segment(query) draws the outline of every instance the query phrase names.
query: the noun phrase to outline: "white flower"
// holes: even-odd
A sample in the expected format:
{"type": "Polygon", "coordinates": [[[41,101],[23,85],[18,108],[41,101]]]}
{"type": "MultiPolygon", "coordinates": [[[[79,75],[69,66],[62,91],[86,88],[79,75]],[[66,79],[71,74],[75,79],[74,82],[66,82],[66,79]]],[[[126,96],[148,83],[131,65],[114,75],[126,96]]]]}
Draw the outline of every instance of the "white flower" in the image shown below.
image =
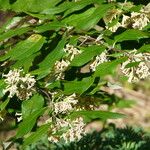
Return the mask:
{"type": "Polygon", "coordinates": [[[96,58],[94,62],[90,65],[90,69],[93,71],[95,71],[97,66],[100,64],[101,64],[108,61],[107,56],[107,52],[105,49],[105,51],[100,54],[101,55],[96,56],[96,58]]]}
{"type": "Polygon", "coordinates": [[[113,32],[116,32],[117,30],[121,25],[118,21],[114,26],[110,27],[106,26],[107,29],[113,32]]]}
{"type": "Polygon", "coordinates": [[[13,69],[15,70],[10,70],[8,74],[2,76],[5,77],[5,80],[4,80],[7,85],[6,89],[3,90],[3,92],[4,94],[8,92],[9,92],[9,96],[8,97],[12,98],[15,94],[20,100],[29,99],[29,98],[32,94],[34,90],[35,92],[34,86],[36,81],[33,76],[32,76],[29,74],[24,75],[22,72],[24,71],[20,69],[21,70],[13,69]]]}
{"type": "Polygon", "coordinates": [[[128,56],[128,60],[123,63],[122,64],[121,69],[123,74],[128,77],[128,82],[136,82],[140,80],[141,79],[147,78],[150,74],[150,69],[148,65],[147,65],[150,61],[150,54],[146,53],[137,53],[137,50],[132,50],[134,51],[131,51],[127,54],[126,55],[128,56]],[[125,67],[130,63],[134,63],[134,62],[136,63],[137,62],[138,64],[134,66],[130,67],[125,67]]]}
{"type": "Polygon", "coordinates": [[[84,124],[83,119],[84,118],[80,117],[72,121],[68,119],[67,120],[56,118],[56,123],[52,129],[52,131],[51,135],[48,139],[52,142],[56,143],[59,142],[60,139],[63,139],[66,143],[71,142],[76,140],[80,140],[85,133],[84,127],[85,129],[85,122],[84,124]],[[64,132],[59,136],[54,135],[62,129],[64,128],[65,130],[66,128],[65,132],[64,132]]]}
{"type": "Polygon", "coordinates": [[[5,82],[8,84],[16,84],[20,79],[20,72],[22,72],[22,70],[13,69],[15,70],[10,70],[8,74],[3,74],[3,77],[7,78],[5,80],[5,82]]]}
{"type": "Polygon", "coordinates": [[[121,24],[121,26],[127,28],[128,26],[132,26],[132,28],[142,30],[147,24],[148,26],[148,24],[150,21],[150,19],[149,19],[147,14],[145,13],[139,12],[141,13],[137,12],[132,12],[131,15],[131,17],[124,15],[123,16],[121,24]]]}
{"type": "Polygon", "coordinates": [[[70,55],[70,61],[72,61],[76,55],[80,54],[82,52],[80,51],[72,45],[69,44],[68,43],[64,49],[64,51],[70,55]]]}
{"type": "Polygon", "coordinates": [[[55,68],[55,72],[56,80],[63,79],[64,79],[64,72],[68,67],[70,64],[70,62],[66,60],[66,61],[62,59],[61,61],[56,61],[54,68],[55,68]]]}
{"type": "Polygon", "coordinates": [[[142,13],[132,12],[131,15],[131,19],[133,23],[132,22],[132,26],[135,30],[136,29],[142,30],[150,21],[148,18],[146,14],[142,13]]]}
{"type": "Polygon", "coordinates": [[[66,113],[73,110],[74,108],[73,107],[76,103],[77,105],[78,100],[76,99],[76,95],[75,94],[71,94],[73,95],[67,96],[62,100],[64,101],[56,102],[54,104],[54,112],[57,114],[62,113],[60,114],[65,114],[66,113]]]}
{"type": "Polygon", "coordinates": [[[7,97],[11,98],[16,94],[18,94],[19,93],[18,88],[16,85],[16,84],[10,86],[9,85],[6,87],[7,88],[3,90],[3,92],[4,94],[8,92],[9,92],[9,96],[7,97]]]}
{"type": "Polygon", "coordinates": [[[22,113],[20,113],[16,112],[15,116],[17,117],[17,122],[18,122],[22,121],[23,117],[22,119],[22,113]]]}
{"type": "MultiPolygon", "coordinates": [[[[150,3],[145,6],[140,10],[142,13],[149,14],[150,12],[150,3]]],[[[150,17],[150,16],[149,15],[149,17],[150,17]]]]}
{"type": "Polygon", "coordinates": [[[128,26],[130,23],[131,22],[130,17],[123,14],[122,23],[121,21],[121,26],[125,28],[128,27],[128,26]]]}

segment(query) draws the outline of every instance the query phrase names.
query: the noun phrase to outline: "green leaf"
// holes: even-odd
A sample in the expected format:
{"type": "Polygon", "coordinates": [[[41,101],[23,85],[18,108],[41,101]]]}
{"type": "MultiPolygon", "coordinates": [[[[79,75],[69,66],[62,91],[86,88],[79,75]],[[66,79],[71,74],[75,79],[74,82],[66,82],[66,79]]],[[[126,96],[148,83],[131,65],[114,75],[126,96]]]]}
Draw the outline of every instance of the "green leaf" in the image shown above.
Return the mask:
{"type": "Polygon", "coordinates": [[[112,4],[103,4],[105,5],[101,5],[97,8],[95,10],[91,15],[87,16],[82,20],[80,21],[82,22],[78,22],[77,26],[81,29],[84,30],[88,30],[95,26],[106,13],[108,9],[109,10],[112,6],[112,4]]]}
{"type": "Polygon", "coordinates": [[[103,119],[101,120],[113,119],[122,118],[126,116],[123,114],[117,113],[106,111],[99,111],[95,110],[97,111],[78,111],[74,112],[69,115],[69,118],[74,119],[78,117],[83,117],[86,122],[89,122],[95,119],[103,119]]]}
{"type": "Polygon", "coordinates": [[[85,78],[80,81],[67,81],[69,82],[65,81],[63,84],[64,88],[64,93],[67,94],[77,93],[80,94],[84,93],[85,91],[89,89],[89,87],[93,84],[94,80],[94,78],[90,77],[86,77],[88,78],[85,78]]]}
{"type": "Polygon", "coordinates": [[[56,7],[52,7],[44,10],[40,13],[42,14],[45,14],[52,15],[60,13],[65,11],[70,8],[73,3],[67,2],[63,2],[65,3],[62,3],[56,7]]]}
{"type": "Polygon", "coordinates": [[[119,108],[130,108],[137,103],[135,102],[137,101],[129,100],[123,100],[125,99],[121,100],[115,105],[119,108]]]}
{"type": "Polygon", "coordinates": [[[72,6],[71,4],[71,7],[65,12],[64,17],[76,11],[78,11],[82,9],[88,5],[92,4],[93,3],[98,1],[96,0],[83,0],[81,1],[77,1],[75,4],[74,2],[72,6]]]}
{"type": "Polygon", "coordinates": [[[147,45],[144,45],[141,47],[140,48],[138,51],[143,52],[150,52],[150,44],[145,44],[147,45]]]}
{"type": "Polygon", "coordinates": [[[23,119],[25,119],[31,115],[35,112],[39,110],[43,107],[44,103],[44,100],[42,96],[38,94],[37,94],[32,97],[31,98],[31,99],[24,101],[23,100],[22,107],[22,115],[23,119]]]}
{"type": "Polygon", "coordinates": [[[55,30],[56,31],[63,27],[65,27],[65,24],[64,24],[60,22],[59,22],[55,21],[57,22],[52,22],[48,23],[38,26],[34,29],[34,31],[39,33],[51,30],[55,30]]]}
{"type": "Polygon", "coordinates": [[[92,15],[92,13],[97,9],[95,8],[91,8],[86,11],[80,14],[74,14],[64,19],[62,22],[67,24],[71,26],[75,26],[75,27],[81,23],[85,18],[87,18],[92,15]]]}
{"type": "Polygon", "coordinates": [[[0,41],[4,41],[3,40],[11,38],[17,35],[20,35],[25,33],[33,29],[29,27],[22,27],[24,28],[20,28],[12,29],[8,31],[1,35],[0,36],[0,41]]]}
{"type": "Polygon", "coordinates": [[[138,66],[140,62],[130,62],[132,63],[129,63],[124,67],[127,68],[138,66]]]}
{"type": "Polygon", "coordinates": [[[25,138],[23,145],[23,147],[25,147],[31,144],[36,142],[41,139],[44,135],[46,135],[49,128],[50,128],[50,124],[46,124],[41,126],[37,129],[37,131],[33,133],[29,136],[30,137],[25,138]]]}
{"type": "Polygon", "coordinates": [[[4,80],[0,80],[0,98],[4,96],[3,90],[5,89],[5,84],[4,80]]]}
{"type": "Polygon", "coordinates": [[[10,5],[9,0],[0,0],[0,9],[5,10],[10,9],[10,5]]]}
{"type": "Polygon", "coordinates": [[[100,76],[101,77],[109,74],[113,74],[115,72],[117,65],[125,61],[127,58],[123,57],[124,58],[117,59],[113,61],[107,62],[105,62],[101,64],[98,66],[97,67],[95,72],[94,75],[96,77],[100,76]]]}
{"type": "Polygon", "coordinates": [[[49,53],[46,57],[39,65],[39,69],[36,70],[31,73],[34,74],[38,75],[38,78],[36,79],[40,79],[44,77],[49,74],[56,61],[61,59],[64,54],[65,53],[63,49],[65,45],[66,40],[67,39],[63,38],[62,39],[58,44],[54,50],[51,50],[53,51],[49,53]]]}
{"type": "Polygon", "coordinates": [[[115,43],[118,42],[120,42],[130,40],[138,40],[142,38],[149,38],[150,36],[150,34],[149,33],[134,29],[131,29],[127,30],[120,34],[116,36],[115,37],[115,43]]]}
{"type": "Polygon", "coordinates": [[[47,108],[42,108],[42,109],[35,111],[30,115],[23,120],[24,121],[20,123],[18,129],[16,136],[16,138],[20,138],[26,134],[31,131],[34,126],[36,122],[37,118],[43,114],[47,108]]]}
{"type": "Polygon", "coordinates": [[[90,61],[93,57],[99,54],[106,49],[105,48],[104,46],[93,45],[95,46],[90,46],[86,48],[84,48],[84,51],[80,54],[75,57],[71,63],[71,66],[81,66],[85,64],[90,61]]]}
{"type": "Polygon", "coordinates": [[[6,107],[9,102],[10,99],[5,100],[4,102],[0,103],[0,111],[3,111],[6,107]]]}
{"type": "Polygon", "coordinates": [[[12,68],[20,68],[22,65],[23,67],[24,72],[29,72],[30,67],[33,65],[33,62],[36,56],[40,55],[40,52],[37,52],[33,54],[28,57],[28,59],[26,58],[24,58],[20,60],[15,62],[12,66],[12,68]]]}
{"type": "MultiPolygon", "coordinates": [[[[9,60],[17,60],[26,59],[33,54],[40,50],[40,49],[43,45],[45,41],[45,38],[38,34],[34,34],[32,35],[26,40],[20,42],[16,44],[17,45],[6,54],[2,57],[1,56],[0,61],[3,61],[9,58],[11,59],[9,60]]],[[[22,65],[24,65],[23,63],[22,65]]]]}
{"type": "Polygon", "coordinates": [[[35,13],[40,12],[46,9],[53,7],[60,2],[62,1],[60,0],[43,0],[41,4],[41,1],[33,0],[18,0],[12,5],[12,9],[18,12],[24,12],[22,11],[27,12],[33,12],[35,13]]]}

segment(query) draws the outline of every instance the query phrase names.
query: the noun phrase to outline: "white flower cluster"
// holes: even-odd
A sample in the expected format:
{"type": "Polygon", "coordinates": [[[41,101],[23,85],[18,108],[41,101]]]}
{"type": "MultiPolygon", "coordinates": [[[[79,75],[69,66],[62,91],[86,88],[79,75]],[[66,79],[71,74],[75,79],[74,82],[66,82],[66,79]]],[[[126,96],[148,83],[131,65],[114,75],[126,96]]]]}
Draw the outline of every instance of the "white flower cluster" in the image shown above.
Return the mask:
{"type": "MultiPolygon", "coordinates": [[[[123,28],[131,27],[135,29],[137,29],[141,30],[146,26],[147,26],[150,21],[150,2],[148,5],[144,7],[138,12],[131,12],[131,15],[129,16],[123,14],[122,16],[122,20],[121,22],[117,22],[114,26],[110,27],[106,26],[106,28],[113,32],[117,32],[115,31],[120,27],[125,27],[123,28]]],[[[110,21],[109,23],[110,23],[114,20],[112,19],[116,19],[116,15],[120,15],[119,14],[118,12],[118,14],[116,13],[110,21]]],[[[117,12],[117,10],[115,11],[117,12]]]]}
{"type": "Polygon", "coordinates": [[[68,67],[70,64],[70,62],[69,61],[65,61],[63,58],[61,61],[56,61],[55,65],[54,69],[55,67],[55,74],[56,80],[63,79],[64,79],[64,72],[68,67]]]}
{"type": "Polygon", "coordinates": [[[132,51],[127,54],[128,58],[128,60],[123,63],[122,64],[121,69],[124,74],[128,77],[128,82],[136,82],[140,80],[141,79],[147,78],[150,74],[150,69],[148,63],[150,63],[150,54],[148,53],[137,53],[137,50],[134,50],[132,51]],[[128,64],[133,63],[137,63],[135,62],[139,63],[137,65],[130,67],[126,67],[128,64]]]}
{"type": "Polygon", "coordinates": [[[67,69],[70,64],[70,63],[74,58],[75,56],[81,53],[81,51],[80,51],[72,45],[68,44],[67,44],[65,48],[63,49],[67,54],[69,58],[69,60],[62,59],[61,61],[56,61],[54,68],[55,70],[55,74],[56,80],[63,79],[64,79],[64,73],[66,69],[67,69]]]}
{"type": "Polygon", "coordinates": [[[100,64],[101,64],[108,61],[107,56],[107,52],[105,49],[105,51],[100,54],[101,55],[96,56],[96,58],[92,64],[90,65],[90,69],[93,71],[95,71],[97,66],[100,64]]]}
{"type": "Polygon", "coordinates": [[[58,142],[62,139],[63,140],[67,143],[70,142],[77,140],[80,140],[85,133],[84,127],[85,129],[85,122],[84,124],[83,119],[84,118],[80,117],[72,121],[68,119],[65,120],[63,119],[56,118],[56,123],[54,127],[52,127],[51,136],[47,139],[51,142],[57,143],[58,142]],[[65,130],[67,131],[61,134],[62,135],[56,135],[60,132],[58,131],[62,132],[60,131],[65,130]]]}
{"type": "Polygon", "coordinates": [[[5,77],[5,80],[4,80],[7,85],[6,89],[3,90],[3,92],[4,94],[8,92],[9,92],[9,97],[11,98],[15,95],[21,100],[29,99],[29,98],[35,90],[34,86],[36,81],[33,76],[32,76],[29,74],[23,75],[25,76],[21,75],[21,72],[24,70],[13,69],[15,70],[10,70],[8,73],[8,74],[2,76],[5,77]]]}
{"type": "Polygon", "coordinates": [[[76,55],[80,54],[82,52],[80,51],[72,45],[69,44],[68,43],[64,49],[65,52],[69,54],[67,55],[70,55],[70,61],[72,61],[76,55]]]}
{"type": "Polygon", "coordinates": [[[76,98],[76,94],[75,93],[69,96],[64,97],[63,101],[55,102],[54,105],[54,110],[55,114],[64,114],[68,113],[68,112],[73,110],[74,108],[72,107],[78,103],[78,100],[76,98]]]}
{"type": "Polygon", "coordinates": [[[121,26],[127,28],[125,27],[132,26],[132,28],[142,30],[150,21],[147,15],[148,14],[143,13],[139,12],[141,13],[136,12],[132,12],[131,15],[131,17],[124,15],[123,16],[121,26]]]}

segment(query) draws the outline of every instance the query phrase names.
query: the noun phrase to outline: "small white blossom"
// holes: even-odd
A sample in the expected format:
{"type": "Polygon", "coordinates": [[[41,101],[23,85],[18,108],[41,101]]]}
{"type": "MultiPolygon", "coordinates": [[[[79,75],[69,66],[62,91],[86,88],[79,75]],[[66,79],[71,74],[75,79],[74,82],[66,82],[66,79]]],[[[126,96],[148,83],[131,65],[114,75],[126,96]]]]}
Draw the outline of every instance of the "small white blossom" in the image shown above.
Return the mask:
{"type": "Polygon", "coordinates": [[[116,32],[117,30],[121,25],[118,21],[114,26],[110,27],[106,26],[106,28],[113,32],[116,32]]]}
{"type": "Polygon", "coordinates": [[[142,13],[132,12],[131,15],[131,19],[133,23],[132,22],[132,26],[135,30],[136,29],[142,30],[150,21],[148,18],[146,14],[142,13]]]}
{"type": "Polygon", "coordinates": [[[77,101],[76,96],[77,95],[73,94],[69,96],[66,96],[63,101],[57,102],[54,103],[54,112],[57,114],[62,113],[60,114],[64,114],[68,112],[73,110],[74,108],[73,107],[76,103],[77,105],[78,99],[77,101]]]}
{"type": "Polygon", "coordinates": [[[17,122],[23,121],[22,120],[22,113],[20,113],[16,112],[15,116],[17,117],[17,122]]]}
{"type": "Polygon", "coordinates": [[[65,48],[64,49],[65,52],[69,54],[70,58],[70,61],[72,61],[76,55],[80,54],[82,52],[73,46],[74,45],[67,44],[65,48]]]}
{"type": "Polygon", "coordinates": [[[123,16],[121,24],[122,27],[127,28],[131,21],[130,17],[123,14],[123,16]]]}
{"type": "Polygon", "coordinates": [[[56,80],[63,79],[64,79],[64,72],[68,67],[70,64],[70,62],[66,60],[66,61],[62,59],[61,61],[56,61],[54,68],[55,68],[55,72],[56,80]]]}
{"type": "Polygon", "coordinates": [[[129,52],[129,54],[127,54],[128,58],[128,60],[123,63],[122,64],[121,69],[124,75],[128,77],[128,82],[136,82],[140,80],[141,79],[147,78],[150,74],[150,69],[148,65],[147,65],[150,61],[149,62],[150,58],[150,54],[146,53],[137,53],[137,50],[132,50],[134,51],[129,52]],[[131,67],[126,68],[128,67],[125,67],[130,63],[135,63],[133,62],[137,62],[140,63],[135,66],[131,67]]]}
{"type": "Polygon", "coordinates": [[[147,26],[150,21],[150,13],[148,8],[147,10],[145,6],[144,8],[139,11],[141,12],[132,12],[130,17],[125,15],[123,15],[122,22],[121,21],[121,26],[127,28],[129,26],[133,27],[132,28],[141,30],[146,26],[147,26]]]}
{"type": "Polygon", "coordinates": [[[73,26],[66,26],[66,28],[68,32],[74,28],[73,26]]]}
{"type": "Polygon", "coordinates": [[[63,139],[66,143],[71,142],[76,140],[80,140],[85,133],[84,127],[85,129],[85,122],[84,124],[83,119],[84,118],[80,117],[72,121],[68,119],[67,120],[61,119],[56,118],[56,123],[53,128],[52,126],[52,131],[51,136],[47,139],[50,141],[55,143],[59,142],[60,139],[63,139]],[[62,128],[66,129],[64,133],[63,133],[59,136],[56,135],[56,133],[60,131],[62,129],[64,129],[62,128]]]}
{"type": "Polygon", "coordinates": [[[18,90],[18,86],[17,88],[16,84],[10,86],[9,84],[6,88],[6,89],[3,90],[3,92],[4,94],[8,92],[9,92],[9,96],[7,97],[12,98],[16,93],[18,96],[19,91],[18,90]]]}
{"type": "MultiPolygon", "coordinates": [[[[149,3],[141,9],[140,12],[147,14],[149,14],[150,12],[150,3],[149,3]]],[[[150,16],[149,15],[149,17],[150,17],[150,16]]]]}
{"type": "Polygon", "coordinates": [[[90,69],[93,71],[95,71],[97,66],[100,64],[101,64],[108,61],[107,56],[107,52],[105,49],[105,51],[100,54],[101,55],[96,56],[96,58],[94,62],[90,65],[90,69]]]}
{"type": "Polygon", "coordinates": [[[22,72],[23,70],[19,69],[21,70],[13,69],[15,70],[10,70],[8,74],[2,76],[5,77],[5,80],[4,80],[7,85],[6,89],[3,90],[3,92],[4,94],[8,92],[9,92],[9,96],[8,97],[12,98],[15,94],[20,100],[29,99],[30,95],[31,97],[34,90],[35,92],[34,86],[36,81],[33,76],[32,76],[29,74],[24,75],[22,72]]]}

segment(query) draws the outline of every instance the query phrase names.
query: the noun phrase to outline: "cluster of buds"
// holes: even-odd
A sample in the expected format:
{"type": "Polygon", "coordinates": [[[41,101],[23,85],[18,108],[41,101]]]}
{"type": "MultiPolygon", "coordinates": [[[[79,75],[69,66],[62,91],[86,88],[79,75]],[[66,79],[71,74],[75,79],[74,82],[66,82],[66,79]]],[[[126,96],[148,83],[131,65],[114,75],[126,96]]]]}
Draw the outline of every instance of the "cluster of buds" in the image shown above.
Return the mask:
{"type": "Polygon", "coordinates": [[[122,64],[121,69],[124,75],[128,77],[128,82],[136,82],[140,80],[141,79],[147,78],[150,74],[149,61],[150,63],[150,54],[148,53],[137,53],[137,50],[132,50],[134,51],[131,51],[127,54],[126,55],[128,56],[128,60],[123,63],[122,64]],[[130,67],[127,67],[128,64],[132,64],[130,63],[135,63],[135,65],[130,67]]]}
{"type": "Polygon", "coordinates": [[[36,81],[33,76],[32,76],[29,74],[25,74],[24,76],[23,72],[22,74],[23,70],[13,69],[15,70],[11,70],[7,73],[9,74],[5,74],[2,76],[6,79],[4,80],[7,85],[6,89],[3,90],[3,92],[4,94],[8,92],[9,92],[9,96],[7,96],[11,98],[15,95],[21,100],[29,99],[30,96],[32,96],[32,94],[35,90],[34,86],[36,82],[36,81]]]}
{"type": "Polygon", "coordinates": [[[83,119],[84,118],[80,117],[74,120],[66,119],[67,120],[56,118],[56,122],[55,126],[52,126],[51,135],[48,139],[51,143],[52,142],[56,143],[59,142],[60,140],[64,140],[66,144],[67,143],[77,140],[80,140],[85,133],[85,122],[84,124],[83,119]],[[65,129],[65,132],[64,132],[60,135],[59,136],[59,132],[64,131],[65,129]]]}
{"type": "Polygon", "coordinates": [[[100,54],[101,55],[96,56],[96,58],[92,64],[90,66],[90,70],[95,71],[97,66],[103,63],[108,61],[107,56],[107,52],[105,49],[105,51],[100,54]]]}

